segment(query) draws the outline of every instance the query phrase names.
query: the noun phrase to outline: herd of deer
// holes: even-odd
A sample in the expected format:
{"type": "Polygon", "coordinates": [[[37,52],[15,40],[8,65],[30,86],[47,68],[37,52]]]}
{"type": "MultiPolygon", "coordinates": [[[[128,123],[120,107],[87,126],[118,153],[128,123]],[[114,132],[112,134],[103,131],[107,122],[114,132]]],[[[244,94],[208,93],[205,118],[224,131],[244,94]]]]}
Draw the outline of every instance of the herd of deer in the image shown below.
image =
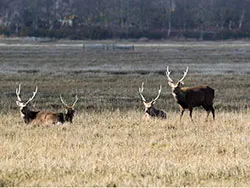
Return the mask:
{"type": "MultiPolygon", "coordinates": [[[[188,109],[190,113],[190,117],[193,122],[192,116],[192,112],[194,107],[201,106],[207,111],[207,114],[206,121],[208,117],[210,112],[212,112],[213,118],[214,120],[215,118],[215,111],[213,105],[214,94],[214,90],[210,87],[205,85],[193,87],[183,87],[181,86],[185,84],[184,83],[183,81],[186,76],[188,71],[188,66],[183,76],[175,85],[174,82],[170,77],[170,74],[169,67],[167,67],[166,75],[168,79],[168,83],[169,85],[172,89],[172,94],[174,98],[180,107],[181,114],[180,115],[180,119],[181,119],[186,108],[187,109],[188,109]]],[[[162,87],[158,90],[158,94],[156,98],[149,102],[146,102],[145,97],[142,95],[144,82],[142,85],[140,89],[139,87],[139,93],[142,99],[143,103],[145,107],[145,115],[146,119],[150,118],[151,117],[157,117],[165,119],[166,117],[166,112],[163,110],[159,110],[154,107],[154,104],[159,97],[161,92],[162,87]]]]}
{"type": "MultiPolygon", "coordinates": [[[[167,67],[166,75],[168,79],[168,83],[172,90],[172,94],[174,98],[180,107],[181,114],[180,115],[180,119],[181,119],[186,108],[189,110],[191,119],[193,122],[192,116],[192,112],[194,107],[201,106],[207,111],[206,121],[211,111],[214,119],[215,119],[215,111],[213,105],[214,94],[214,90],[210,87],[205,85],[193,87],[182,87],[184,84],[183,80],[186,76],[188,72],[188,66],[183,76],[175,85],[173,80],[170,78],[170,74],[169,67],[167,67]]],[[[55,124],[59,125],[65,123],[63,122],[68,122],[72,123],[75,111],[74,109],[75,105],[78,100],[77,94],[75,97],[75,102],[71,105],[67,105],[62,98],[60,94],[61,101],[65,108],[65,113],[55,113],[48,111],[32,111],[29,107],[29,103],[33,100],[37,93],[37,87],[30,98],[26,102],[22,101],[20,96],[21,88],[20,84],[16,91],[17,99],[16,103],[20,108],[21,117],[23,118],[26,124],[43,124],[50,125],[55,124]]],[[[154,106],[156,100],[160,97],[162,86],[160,86],[157,97],[149,102],[148,103],[142,93],[144,89],[144,82],[139,88],[139,93],[142,99],[145,109],[145,116],[147,120],[151,117],[155,117],[159,118],[166,119],[166,111],[157,109],[154,106]]]]}

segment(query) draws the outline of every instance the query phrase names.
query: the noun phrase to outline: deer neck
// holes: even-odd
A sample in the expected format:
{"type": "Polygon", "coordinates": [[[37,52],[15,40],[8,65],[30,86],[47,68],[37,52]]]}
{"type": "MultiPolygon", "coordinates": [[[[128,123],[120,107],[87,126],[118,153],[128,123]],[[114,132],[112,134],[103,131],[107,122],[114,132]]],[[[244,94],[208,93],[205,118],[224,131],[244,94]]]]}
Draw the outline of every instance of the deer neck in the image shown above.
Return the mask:
{"type": "Polygon", "coordinates": [[[65,114],[65,121],[72,123],[74,115],[74,111],[72,109],[68,109],[66,113],[65,114]]]}
{"type": "Polygon", "coordinates": [[[186,92],[185,92],[180,89],[181,90],[177,90],[179,91],[175,93],[174,92],[172,93],[177,102],[185,102],[186,98],[186,92]]]}
{"type": "Polygon", "coordinates": [[[154,108],[155,107],[151,107],[147,109],[146,112],[148,114],[151,116],[157,116],[159,112],[160,111],[154,108]]]}
{"type": "Polygon", "coordinates": [[[37,117],[36,116],[39,112],[40,111],[35,112],[37,111],[31,111],[28,107],[24,107],[24,108],[20,110],[21,116],[24,120],[26,124],[28,124],[33,120],[37,117]]]}

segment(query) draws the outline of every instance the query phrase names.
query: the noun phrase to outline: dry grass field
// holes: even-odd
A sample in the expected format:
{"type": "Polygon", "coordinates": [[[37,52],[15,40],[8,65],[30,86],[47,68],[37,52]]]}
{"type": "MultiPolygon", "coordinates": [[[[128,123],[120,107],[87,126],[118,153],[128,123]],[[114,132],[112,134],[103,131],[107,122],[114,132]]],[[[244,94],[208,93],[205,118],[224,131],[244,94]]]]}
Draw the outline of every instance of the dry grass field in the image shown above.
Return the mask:
{"type": "Polygon", "coordinates": [[[241,41],[197,43],[193,42],[141,43],[135,43],[135,49],[128,51],[119,50],[113,51],[92,50],[87,52],[83,50],[81,41],[74,42],[68,41],[53,43],[30,43],[18,41],[0,41],[0,150],[0,186],[248,186],[250,182],[250,167],[249,163],[250,151],[250,111],[249,107],[250,95],[250,63],[250,43],[241,41]],[[174,101],[164,72],[168,65],[172,71],[172,77],[177,80],[182,76],[182,72],[188,65],[190,70],[185,80],[185,85],[189,86],[203,84],[207,84],[215,89],[215,99],[216,121],[212,120],[210,115],[208,122],[204,122],[207,113],[201,108],[195,108],[193,113],[194,123],[189,119],[187,111],[179,122],[179,110],[174,101]],[[25,125],[19,114],[19,110],[15,103],[16,99],[15,89],[20,82],[22,86],[22,97],[28,99],[37,84],[39,92],[32,102],[32,109],[45,109],[57,112],[63,112],[59,97],[60,93],[68,103],[74,100],[75,93],[80,97],[76,107],[78,111],[72,124],[66,124],[59,126],[25,125]],[[149,99],[155,97],[160,84],[163,86],[162,93],[155,106],[165,110],[167,114],[167,120],[153,119],[147,122],[142,120],[143,108],[138,92],[138,88],[143,80],[145,84],[145,97],[149,99]]]}

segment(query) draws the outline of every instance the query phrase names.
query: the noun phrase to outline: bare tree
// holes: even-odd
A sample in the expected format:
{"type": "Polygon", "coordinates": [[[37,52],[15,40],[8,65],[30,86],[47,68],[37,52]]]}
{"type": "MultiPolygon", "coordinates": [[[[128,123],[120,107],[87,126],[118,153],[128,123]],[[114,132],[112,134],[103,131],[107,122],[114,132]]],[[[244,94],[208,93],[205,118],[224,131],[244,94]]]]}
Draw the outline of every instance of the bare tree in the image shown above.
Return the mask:
{"type": "Polygon", "coordinates": [[[50,31],[62,29],[68,33],[64,36],[73,35],[78,37],[94,38],[103,37],[102,33],[106,33],[110,37],[139,37],[145,35],[148,37],[165,37],[170,38],[174,36],[173,30],[182,33],[192,33],[191,36],[203,40],[206,32],[214,31],[215,32],[222,32],[227,30],[230,32],[235,32],[235,29],[242,32],[250,30],[250,14],[248,10],[250,7],[250,0],[163,0],[93,0],[0,0],[0,25],[7,26],[10,33],[19,35],[21,31],[26,31],[21,33],[27,36],[30,30],[38,31],[47,29],[50,31]]]}

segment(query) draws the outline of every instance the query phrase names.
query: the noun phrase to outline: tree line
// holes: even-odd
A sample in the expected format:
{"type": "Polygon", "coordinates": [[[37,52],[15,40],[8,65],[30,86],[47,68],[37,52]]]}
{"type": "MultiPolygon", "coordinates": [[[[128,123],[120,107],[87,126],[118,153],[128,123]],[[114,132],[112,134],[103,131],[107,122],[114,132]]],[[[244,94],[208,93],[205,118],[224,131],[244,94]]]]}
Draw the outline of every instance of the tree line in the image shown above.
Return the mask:
{"type": "Polygon", "coordinates": [[[199,40],[216,40],[246,38],[250,36],[250,0],[0,0],[0,34],[8,36],[28,36],[79,39],[137,38],[162,39],[183,38],[187,39],[191,38],[199,40]]]}

